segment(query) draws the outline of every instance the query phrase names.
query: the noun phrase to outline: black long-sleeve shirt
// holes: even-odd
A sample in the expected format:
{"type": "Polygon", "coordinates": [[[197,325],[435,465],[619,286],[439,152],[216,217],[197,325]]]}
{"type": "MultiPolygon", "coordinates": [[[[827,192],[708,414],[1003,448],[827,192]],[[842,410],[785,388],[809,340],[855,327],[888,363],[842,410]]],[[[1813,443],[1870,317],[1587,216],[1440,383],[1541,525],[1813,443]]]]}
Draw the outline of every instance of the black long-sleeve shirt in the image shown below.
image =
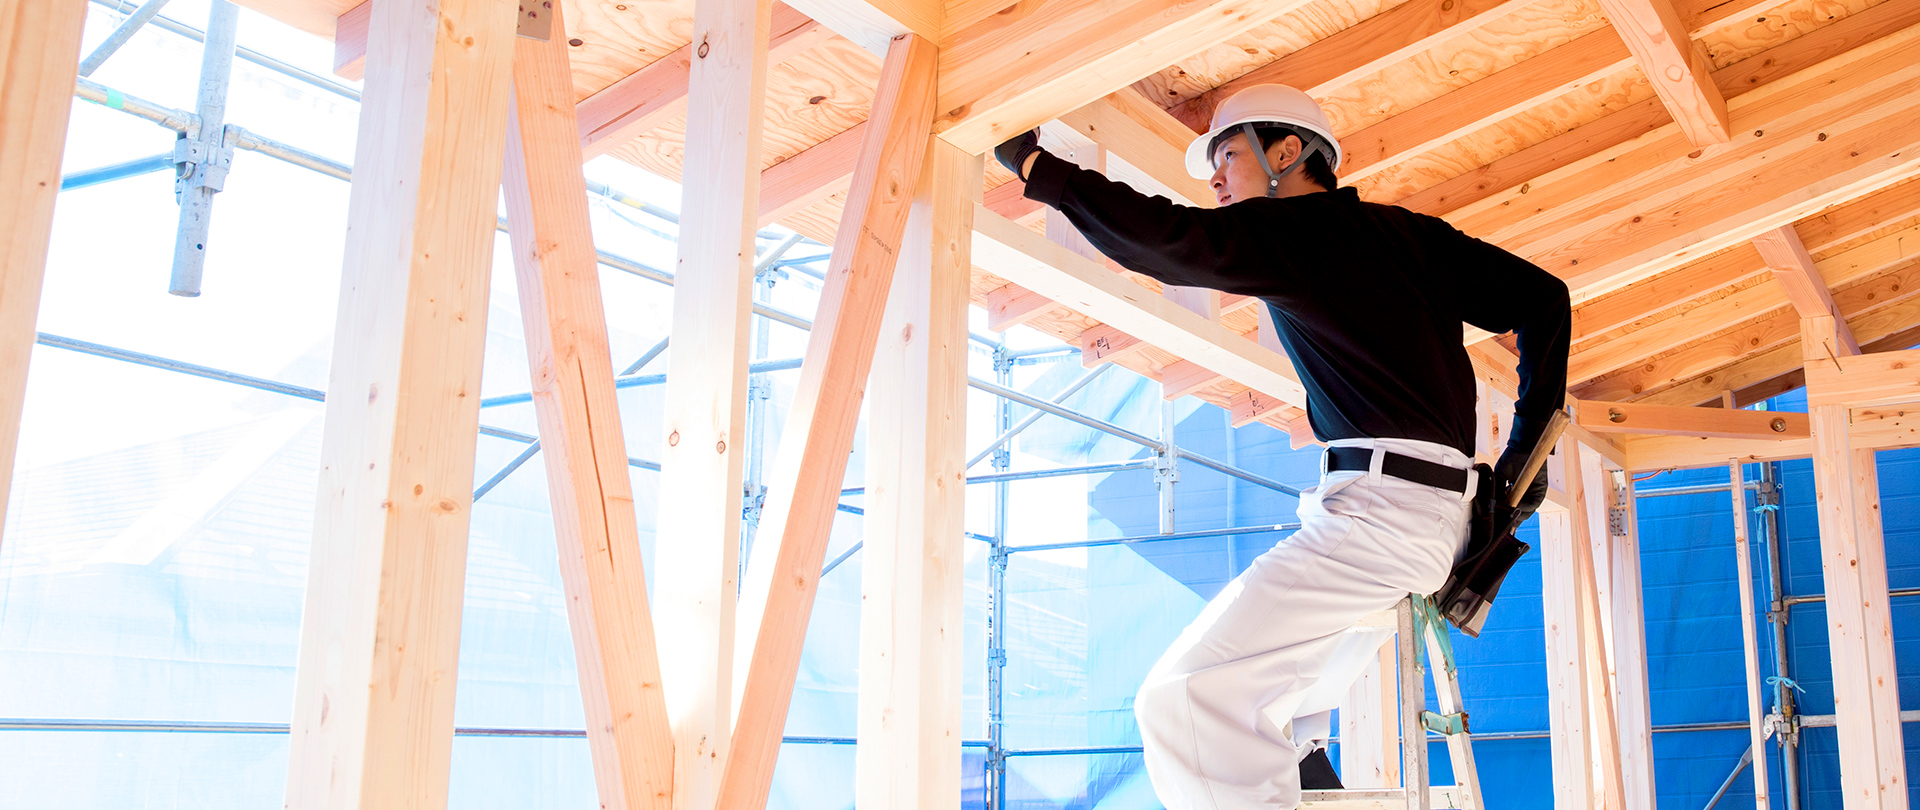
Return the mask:
{"type": "Polygon", "coordinates": [[[1569,292],[1564,282],[1527,261],[1457,230],[1443,220],[1394,206],[1362,202],[1352,187],[1292,197],[1250,199],[1217,209],[1201,209],[1145,194],[1042,152],[1032,166],[1025,195],[1060,210],[1096,248],[1123,266],[1164,282],[1261,297],[1271,308],[1278,331],[1306,390],[1311,425],[1320,441],[1359,437],[1416,439],[1447,445],[1473,454],[1475,381],[1462,341],[1462,322],[1496,333],[1516,332],[1520,364],[1516,413],[1525,424],[1540,424],[1564,403],[1570,330],[1569,292]]]}

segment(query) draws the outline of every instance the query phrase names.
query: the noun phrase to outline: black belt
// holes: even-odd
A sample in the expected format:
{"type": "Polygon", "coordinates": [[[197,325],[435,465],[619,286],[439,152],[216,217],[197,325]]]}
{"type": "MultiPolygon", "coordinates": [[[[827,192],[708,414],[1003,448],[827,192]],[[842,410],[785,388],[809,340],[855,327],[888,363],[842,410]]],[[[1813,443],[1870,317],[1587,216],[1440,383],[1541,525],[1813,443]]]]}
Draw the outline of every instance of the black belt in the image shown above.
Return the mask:
{"type": "MultiPolygon", "coordinates": [[[[1471,470],[1457,468],[1385,451],[1381,466],[1381,474],[1412,482],[1465,494],[1471,470]]],[[[1329,447],[1326,451],[1326,471],[1370,471],[1374,447],[1329,447]]]]}

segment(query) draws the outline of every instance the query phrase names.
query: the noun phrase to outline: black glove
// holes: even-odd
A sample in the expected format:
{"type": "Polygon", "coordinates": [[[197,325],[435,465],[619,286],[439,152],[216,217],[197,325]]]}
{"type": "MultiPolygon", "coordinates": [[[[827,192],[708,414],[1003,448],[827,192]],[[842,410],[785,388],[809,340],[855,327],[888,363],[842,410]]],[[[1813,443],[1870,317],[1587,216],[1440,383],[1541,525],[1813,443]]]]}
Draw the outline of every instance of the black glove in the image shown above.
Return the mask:
{"type": "Polygon", "coordinates": [[[1497,508],[1501,513],[1500,523],[1516,525],[1531,516],[1545,499],[1548,479],[1544,465],[1532,480],[1517,506],[1507,512],[1507,506],[1514,484],[1523,471],[1529,457],[1544,434],[1547,424],[1546,420],[1529,419],[1515,415],[1507,446],[1494,467],[1494,475],[1498,488],[1497,508]]]}
{"type": "Polygon", "coordinates": [[[998,161],[1023,181],[1027,179],[1021,169],[1028,157],[1034,153],[1042,151],[1039,142],[1039,133],[1036,128],[999,144],[994,150],[994,156],[998,161]]]}

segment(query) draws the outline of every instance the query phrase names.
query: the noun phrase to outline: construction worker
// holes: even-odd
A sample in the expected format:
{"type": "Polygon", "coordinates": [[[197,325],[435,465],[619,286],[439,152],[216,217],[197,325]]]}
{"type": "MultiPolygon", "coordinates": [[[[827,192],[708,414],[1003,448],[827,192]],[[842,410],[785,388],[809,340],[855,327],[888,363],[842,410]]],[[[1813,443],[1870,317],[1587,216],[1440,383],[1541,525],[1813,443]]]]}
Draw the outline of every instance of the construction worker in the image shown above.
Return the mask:
{"type": "MultiPolygon", "coordinates": [[[[1188,172],[1209,182],[1220,206],[1207,210],[1144,194],[1044,152],[1032,131],[996,147],[996,157],[1026,181],[1025,196],[1058,209],[1098,250],[1127,268],[1170,284],[1209,288],[1264,299],[1305,389],[1313,434],[1327,445],[1319,484],[1299,498],[1300,529],[1259,557],[1203,609],[1148,674],[1134,703],[1149,775],[1160,798],[1170,810],[1245,810],[1298,806],[1302,762],[1328,740],[1330,715],[1384,637],[1348,632],[1363,617],[1391,608],[1410,593],[1429,594],[1440,587],[1465,546],[1471,497],[1481,483],[1471,474],[1476,390],[1460,324],[1517,334],[1520,384],[1512,430],[1490,484],[1507,490],[1564,397],[1570,322],[1569,292],[1563,282],[1527,261],[1460,232],[1438,218],[1360,200],[1354,189],[1336,187],[1342,150],[1319,104],[1296,88],[1262,84],[1238,92],[1218,106],[1210,128],[1185,152],[1188,172]]],[[[1519,506],[1529,515],[1544,498],[1545,476],[1538,477],[1519,506]]]]}

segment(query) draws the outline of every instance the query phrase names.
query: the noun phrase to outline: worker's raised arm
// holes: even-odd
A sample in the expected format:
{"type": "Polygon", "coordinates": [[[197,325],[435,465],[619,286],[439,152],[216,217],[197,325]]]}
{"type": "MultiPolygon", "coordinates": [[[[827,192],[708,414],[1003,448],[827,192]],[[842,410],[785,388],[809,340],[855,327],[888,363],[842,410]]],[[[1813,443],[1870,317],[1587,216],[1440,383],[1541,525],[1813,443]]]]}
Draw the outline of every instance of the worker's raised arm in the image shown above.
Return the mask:
{"type": "MultiPolygon", "coordinates": [[[[1099,251],[1129,269],[1167,283],[1252,295],[1272,293],[1293,271],[1273,249],[1272,235],[1252,226],[1249,206],[1205,209],[1177,204],[1163,197],[1146,195],[1122,184],[1041,151],[1033,156],[1025,190],[1026,197],[1058,209],[1099,251]]],[[[1260,202],[1282,204],[1277,200],[1260,202]]]]}

